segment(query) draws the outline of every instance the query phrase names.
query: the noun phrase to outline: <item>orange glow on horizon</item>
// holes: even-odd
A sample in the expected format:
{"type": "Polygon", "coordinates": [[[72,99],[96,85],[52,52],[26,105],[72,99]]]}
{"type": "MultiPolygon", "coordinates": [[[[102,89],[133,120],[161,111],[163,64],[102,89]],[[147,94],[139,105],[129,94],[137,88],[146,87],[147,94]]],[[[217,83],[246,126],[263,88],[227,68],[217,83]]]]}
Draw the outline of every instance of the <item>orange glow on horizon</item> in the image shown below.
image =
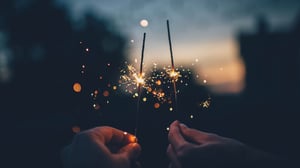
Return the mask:
{"type": "MultiPolygon", "coordinates": [[[[240,92],[243,88],[244,79],[245,73],[245,69],[244,64],[239,55],[239,46],[235,39],[231,37],[227,37],[220,39],[216,39],[208,41],[195,40],[191,41],[176,41],[176,46],[174,46],[174,53],[176,53],[175,61],[177,65],[182,65],[192,69],[193,73],[195,73],[200,77],[196,79],[199,83],[201,85],[205,84],[208,87],[214,86],[213,92],[214,90],[217,93],[231,93],[236,93],[240,92]]],[[[145,58],[144,62],[159,62],[158,67],[162,65],[168,65],[170,61],[169,58],[169,51],[166,43],[156,43],[148,50],[152,50],[151,55],[145,58]]],[[[130,59],[135,58],[139,56],[140,52],[133,48],[130,59]]],[[[177,76],[170,71],[168,77],[177,76]]]]}
{"type": "Polygon", "coordinates": [[[203,85],[204,81],[204,80],[208,82],[204,84],[207,85],[213,92],[220,93],[238,93],[242,91],[244,87],[245,68],[244,64],[241,60],[237,59],[237,60],[222,64],[222,67],[218,66],[211,66],[200,68],[197,70],[200,74],[200,76],[198,80],[197,81],[198,83],[203,85]]]}

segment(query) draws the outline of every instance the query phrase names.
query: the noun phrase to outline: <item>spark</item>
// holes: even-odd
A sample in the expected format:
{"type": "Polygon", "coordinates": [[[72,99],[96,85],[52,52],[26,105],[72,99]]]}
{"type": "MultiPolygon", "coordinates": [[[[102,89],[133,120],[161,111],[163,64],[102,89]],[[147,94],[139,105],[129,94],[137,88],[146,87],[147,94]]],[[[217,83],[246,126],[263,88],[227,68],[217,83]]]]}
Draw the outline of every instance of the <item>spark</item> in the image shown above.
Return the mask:
{"type": "Polygon", "coordinates": [[[146,102],[147,100],[146,96],[145,98],[144,96],[143,101],[146,102]]]}
{"type": "Polygon", "coordinates": [[[100,109],[100,105],[98,104],[93,104],[93,108],[96,110],[99,110],[100,109]]]}
{"type": "Polygon", "coordinates": [[[211,98],[209,97],[208,99],[200,103],[200,106],[204,108],[209,108],[209,107],[211,103],[211,98]]]}
{"type": "Polygon", "coordinates": [[[155,109],[157,109],[161,106],[160,105],[159,103],[155,103],[154,106],[155,109]]]}
{"type": "Polygon", "coordinates": [[[108,97],[110,93],[108,92],[110,91],[105,90],[103,93],[104,98],[105,97],[108,97]]]}
{"type": "MultiPolygon", "coordinates": [[[[150,95],[158,100],[162,104],[169,101],[174,94],[174,90],[170,90],[173,86],[173,82],[180,80],[179,87],[178,88],[186,87],[192,75],[190,70],[186,68],[183,72],[184,67],[177,68],[176,70],[172,71],[171,66],[165,66],[159,69],[156,65],[153,64],[148,73],[143,72],[142,77],[137,76],[140,74],[136,70],[136,68],[132,65],[126,65],[126,62],[124,68],[120,71],[121,75],[120,76],[119,85],[121,89],[130,94],[134,94],[134,93],[138,92],[138,87],[141,83],[141,88],[145,90],[147,95],[150,95]]],[[[178,89],[175,93],[179,93],[178,89]]]]}
{"type": "Polygon", "coordinates": [[[177,72],[173,69],[169,69],[171,70],[167,70],[167,72],[169,76],[173,81],[174,79],[174,82],[177,82],[178,78],[181,77],[180,72],[177,72]]]}
{"type": "Polygon", "coordinates": [[[74,92],[78,92],[77,93],[81,92],[82,88],[80,83],[77,82],[73,84],[73,88],[74,92]]]}
{"type": "Polygon", "coordinates": [[[135,81],[133,82],[135,82],[137,86],[141,86],[145,84],[145,79],[143,77],[143,73],[141,76],[136,74],[137,73],[133,74],[133,75],[135,79],[135,81]]]}

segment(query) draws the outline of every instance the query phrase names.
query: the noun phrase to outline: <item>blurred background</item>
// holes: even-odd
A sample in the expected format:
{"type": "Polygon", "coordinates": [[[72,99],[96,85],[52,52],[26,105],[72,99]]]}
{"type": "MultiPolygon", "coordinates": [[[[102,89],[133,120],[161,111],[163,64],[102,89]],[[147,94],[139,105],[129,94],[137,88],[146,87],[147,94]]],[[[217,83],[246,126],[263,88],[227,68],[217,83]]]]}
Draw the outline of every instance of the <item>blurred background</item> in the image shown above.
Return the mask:
{"type": "MultiPolygon", "coordinates": [[[[171,103],[162,103],[145,93],[140,105],[138,137],[143,149],[143,153],[140,159],[144,167],[165,167],[169,164],[166,154],[168,126],[175,118],[194,128],[217,133],[224,136],[235,138],[250,145],[281,156],[296,160],[299,156],[299,130],[299,107],[298,102],[300,95],[300,2],[296,0],[230,0],[226,1],[216,0],[155,0],[151,1],[137,0],[84,0],[0,0],[0,104],[2,136],[4,154],[1,163],[8,167],[30,166],[35,167],[61,167],[60,152],[65,145],[69,144],[76,133],[99,125],[109,125],[133,133],[136,121],[136,108],[137,98],[128,92],[123,91],[120,82],[120,72],[125,62],[139,68],[143,33],[147,33],[144,64],[145,73],[150,72],[155,65],[160,73],[164,66],[171,65],[166,20],[170,22],[175,67],[184,67],[181,73],[185,81],[178,83],[178,101],[176,106],[171,94],[171,103]]],[[[164,90],[173,89],[165,86],[164,90]]]]}

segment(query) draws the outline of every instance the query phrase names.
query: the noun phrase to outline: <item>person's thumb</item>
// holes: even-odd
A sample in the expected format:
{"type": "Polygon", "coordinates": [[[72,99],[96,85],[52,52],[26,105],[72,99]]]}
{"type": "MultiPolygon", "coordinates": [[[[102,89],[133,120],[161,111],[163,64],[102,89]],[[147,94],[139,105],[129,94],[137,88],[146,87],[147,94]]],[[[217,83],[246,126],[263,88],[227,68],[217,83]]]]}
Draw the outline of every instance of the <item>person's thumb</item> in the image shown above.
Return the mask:
{"type": "Polygon", "coordinates": [[[139,144],[137,143],[130,143],[120,149],[119,153],[125,155],[128,159],[132,160],[136,160],[139,156],[141,152],[141,148],[139,144]]]}

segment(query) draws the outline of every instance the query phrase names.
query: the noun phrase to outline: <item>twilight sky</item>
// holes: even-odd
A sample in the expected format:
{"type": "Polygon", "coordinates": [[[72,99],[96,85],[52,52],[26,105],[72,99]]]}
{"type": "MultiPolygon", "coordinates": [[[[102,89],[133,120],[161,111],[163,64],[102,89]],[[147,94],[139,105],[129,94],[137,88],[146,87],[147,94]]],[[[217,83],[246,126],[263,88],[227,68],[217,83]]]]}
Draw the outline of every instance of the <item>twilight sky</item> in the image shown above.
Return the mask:
{"type": "Polygon", "coordinates": [[[83,0],[58,0],[70,7],[70,10],[75,20],[80,18],[85,11],[90,11],[102,17],[105,17],[112,21],[117,27],[128,39],[129,46],[128,51],[129,59],[134,62],[135,59],[139,60],[141,49],[143,32],[147,33],[145,53],[145,65],[151,67],[154,62],[160,65],[166,65],[170,64],[170,57],[166,24],[166,20],[169,19],[172,39],[173,51],[175,62],[175,66],[182,65],[192,68],[198,77],[198,83],[203,84],[204,79],[208,82],[204,84],[209,86],[215,91],[221,93],[238,93],[243,87],[243,80],[245,74],[243,60],[240,58],[238,45],[235,39],[236,35],[241,31],[251,32],[255,31],[255,17],[262,14],[268,19],[271,27],[271,31],[281,30],[282,31],[289,30],[300,10],[300,1],[296,0],[83,0]],[[146,19],[149,23],[147,27],[143,27],[139,24],[142,19],[146,19]]]}

